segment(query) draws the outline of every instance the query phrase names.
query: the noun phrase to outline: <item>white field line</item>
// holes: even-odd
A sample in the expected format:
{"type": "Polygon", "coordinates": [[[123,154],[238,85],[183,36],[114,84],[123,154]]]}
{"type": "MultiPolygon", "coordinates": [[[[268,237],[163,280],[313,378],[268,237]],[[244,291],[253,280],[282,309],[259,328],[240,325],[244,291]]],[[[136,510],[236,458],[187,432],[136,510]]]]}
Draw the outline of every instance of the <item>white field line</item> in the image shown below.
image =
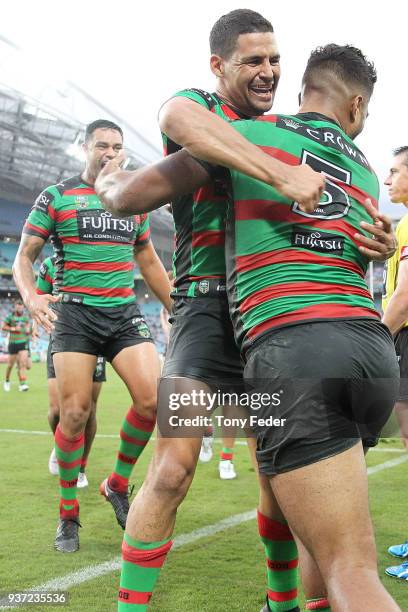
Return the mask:
{"type": "MultiPolygon", "coordinates": [[[[11,429],[0,429],[0,433],[11,433],[27,435],[41,435],[50,436],[52,435],[50,431],[37,431],[33,430],[11,429]]],[[[369,452],[381,452],[400,453],[404,453],[405,449],[392,448],[380,447],[381,448],[375,447],[371,448],[369,452]]],[[[120,434],[98,434],[97,432],[96,436],[97,438],[114,439],[118,439],[120,434]]],[[[245,446],[247,445],[245,440],[236,440],[234,445],[245,446]]],[[[218,444],[222,443],[221,439],[215,438],[214,442],[218,444]]],[[[153,436],[152,440],[156,439],[153,436]]]]}
{"type": "MultiPolygon", "coordinates": [[[[121,565],[121,557],[116,557],[104,563],[89,566],[75,572],[51,580],[43,584],[31,587],[28,591],[46,591],[65,590],[101,576],[120,569],[121,565]]],[[[256,518],[256,509],[247,512],[231,516],[214,524],[205,526],[186,534],[182,534],[174,539],[173,550],[189,544],[203,538],[208,537],[225,530],[256,518]]],[[[408,461],[408,453],[375,466],[368,468],[367,472],[369,476],[387,469],[391,469],[408,461]]],[[[16,606],[1,606],[0,609],[9,609],[16,606]]]]}
{"type": "MultiPolygon", "coordinates": [[[[404,454],[403,456],[398,457],[377,465],[368,468],[367,471],[368,475],[372,475],[387,469],[390,469],[404,463],[408,460],[408,454],[404,454]]],[[[368,452],[370,452],[374,449],[372,449],[368,452]]]]}
{"type": "MultiPolygon", "coordinates": [[[[27,435],[35,435],[50,436],[52,435],[51,431],[38,431],[32,430],[12,429],[0,429],[0,433],[11,433],[27,435]]],[[[96,434],[96,437],[100,438],[104,438],[119,439],[119,431],[116,435],[110,434],[96,434]]]]}
{"type": "MultiPolygon", "coordinates": [[[[99,564],[86,567],[81,570],[51,580],[43,584],[31,587],[28,591],[45,591],[50,592],[67,590],[70,588],[117,570],[121,569],[121,557],[118,556],[106,562],[99,564]]],[[[172,549],[176,549],[206,537],[211,536],[219,532],[256,518],[256,510],[252,510],[247,512],[231,516],[214,524],[205,526],[189,533],[179,535],[174,540],[172,549]]],[[[12,606],[0,606],[0,610],[13,608],[21,606],[14,605],[12,606]]]]}

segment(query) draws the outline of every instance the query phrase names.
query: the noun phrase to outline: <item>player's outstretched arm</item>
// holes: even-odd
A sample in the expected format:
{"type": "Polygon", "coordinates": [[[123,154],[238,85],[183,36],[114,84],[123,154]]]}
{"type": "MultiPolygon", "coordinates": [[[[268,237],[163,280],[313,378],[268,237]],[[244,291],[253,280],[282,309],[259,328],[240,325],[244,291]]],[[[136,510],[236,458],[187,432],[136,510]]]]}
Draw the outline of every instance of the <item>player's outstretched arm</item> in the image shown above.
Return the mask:
{"type": "Polygon", "coordinates": [[[161,302],[170,314],[172,303],[170,296],[172,288],[166,271],[154,248],[153,244],[150,240],[147,244],[141,247],[136,247],[135,252],[135,259],[139,267],[141,273],[146,283],[151,290],[161,302]]]}
{"type": "Polygon", "coordinates": [[[314,171],[309,166],[290,166],[267,155],[258,147],[247,140],[224,120],[194,101],[180,97],[174,97],[164,104],[159,113],[159,122],[161,130],[172,140],[184,148],[194,157],[235,170],[275,187],[284,196],[299,203],[305,212],[313,212],[320,200],[323,191],[325,180],[323,175],[314,171]]]}
{"type": "Polygon", "coordinates": [[[372,224],[362,221],[360,224],[363,229],[372,234],[372,238],[369,238],[364,235],[356,232],[354,236],[361,244],[358,249],[370,259],[376,261],[384,261],[390,258],[395,252],[397,248],[397,240],[392,228],[392,223],[389,217],[379,212],[372,204],[369,198],[363,204],[369,214],[372,218],[374,223],[372,224]]]}
{"type": "Polygon", "coordinates": [[[112,160],[102,169],[95,183],[95,190],[107,210],[116,216],[123,217],[153,210],[167,203],[176,197],[193,192],[199,187],[210,181],[209,173],[185,151],[180,151],[156,163],[134,171],[121,171],[118,161],[112,160]]]}
{"type": "Polygon", "coordinates": [[[25,304],[33,319],[49,333],[54,329],[53,321],[57,319],[56,315],[49,308],[49,302],[57,302],[59,298],[48,294],[42,295],[37,295],[33,264],[44,246],[45,242],[42,238],[25,234],[23,234],[17,254],[13,264],[13,275],[16,285],[25,304]]]}
{"type": "Polygon", "coordinates": [[[387,306],[382,321],[389,329],[394,336],[399,331],[408,320],[408,260],[402,260],[399,265],[398,272],[398,279],[397,286],[387,306]]]}
{"type": "Polygon", "coordinates": [[[6,322],[4,322],[2,326],[2,331],[8,332],[12,332],[16,331],[17,328],[14,326],[12,326],[6,322]]]}

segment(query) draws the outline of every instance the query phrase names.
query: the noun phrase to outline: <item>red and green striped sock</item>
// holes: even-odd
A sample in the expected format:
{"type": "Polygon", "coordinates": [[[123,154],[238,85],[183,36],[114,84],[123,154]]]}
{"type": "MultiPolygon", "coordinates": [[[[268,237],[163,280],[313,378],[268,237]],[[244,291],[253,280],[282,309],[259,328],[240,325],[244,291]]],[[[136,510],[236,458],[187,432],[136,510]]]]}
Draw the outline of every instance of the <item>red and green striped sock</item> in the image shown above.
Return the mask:
{"type": "Polygon", "coordinates": [[[306,600],[306,610],[317,610],[320,612],[331,612],[331,608],[328,599],[326,598],[321,597],[321,598],[310,599],[306,600]]]}
{"type": "Polygon", "coordinates": [[[169,538],[162,541],[149,543],[142,542],[135,540],[125,533],[122,545],[122,565],[119,594],[118,599],[118,612],[125,612],[129,611],[136,612],[145,612],[146,610],[161,569],[165,561],[167,554],[172,546],[172,542],[169,538]]]}
{"type": "Polygon", "coordinates": [[[84,447],[84,432],[71,439],[65,437],[58,424],[55,434],[55,449],[59,468],[60,484],[60,515],[61,519],[67,519],[76,518],[79,513],[79,505],[76,498],[77,494],[77,481],[82,459],[84,447]]]}
{"type": "Polygon", "coordinates": [[[114,469],[108,480],[108,484],[110,488],[116,491],[121,492],[127,491],[128,483],[133,467],[150,439],[154,429],[156,421],[144,418],[137,414],[132,407],[128,412],[122,424],[122,428],[120,432],[120,442],[119,449],[114,469]]]}
{"type": "Polygon", "coordinates": [[[214,429],[212,424],[206,427],[203,436],[206,437],[212,437],[214,433],[214,429]]]}
{"type": "Polygon", "coordinates": [[[233,460],[233,456],[234,450],[233,448],[222,447],[222,449],[220,453],[220,459],[221,461],[225,460],[229,460],[231,461],[233,460]]]}
{"type": "Polygon", "coordinates": [[[299,605],[297,597],[298,574],[297,570],[298,564],[298,557],[297,548],[291,532],[287,524],[269,518],[258,511],[258,530],[265,549],[267,565],[267,574],[268,590],[267,595],[269,608],[274,612],[282,612],[291,610],[299,605]]]}

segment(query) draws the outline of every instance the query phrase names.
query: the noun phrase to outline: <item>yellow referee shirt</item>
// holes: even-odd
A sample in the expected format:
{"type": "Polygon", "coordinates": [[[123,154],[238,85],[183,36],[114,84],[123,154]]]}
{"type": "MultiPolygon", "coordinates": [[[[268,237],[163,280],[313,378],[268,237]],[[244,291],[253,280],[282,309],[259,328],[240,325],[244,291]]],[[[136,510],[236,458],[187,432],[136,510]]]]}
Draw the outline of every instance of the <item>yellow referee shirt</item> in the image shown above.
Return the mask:
{"type": "MultiPolygon", "coordinates": [[[[382,303],[384,313],[389,301],[397,286],[399,263],[403,260],[408,259],[408,213],[399,222],[396,229],[396,235],[398,246],[397,250],[393,256],[386,262],[384,273],[384,287],[382,303]]],[[[404,327],[408,327],[408,320],[404,326],[404,327]]]]}

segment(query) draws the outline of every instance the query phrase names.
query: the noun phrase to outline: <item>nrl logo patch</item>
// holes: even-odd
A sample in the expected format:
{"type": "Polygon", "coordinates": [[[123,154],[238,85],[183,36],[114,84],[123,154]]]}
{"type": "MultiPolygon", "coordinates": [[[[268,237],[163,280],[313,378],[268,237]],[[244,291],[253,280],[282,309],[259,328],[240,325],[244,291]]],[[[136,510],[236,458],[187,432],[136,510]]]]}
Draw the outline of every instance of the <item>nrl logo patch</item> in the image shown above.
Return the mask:
{"type": "Polygon", "coordinates": [[[207,294],[209,291],[209,281],[207,280],[203,280],[199,282],[198,288],[199,292],[203,294],[207,294]]]}

